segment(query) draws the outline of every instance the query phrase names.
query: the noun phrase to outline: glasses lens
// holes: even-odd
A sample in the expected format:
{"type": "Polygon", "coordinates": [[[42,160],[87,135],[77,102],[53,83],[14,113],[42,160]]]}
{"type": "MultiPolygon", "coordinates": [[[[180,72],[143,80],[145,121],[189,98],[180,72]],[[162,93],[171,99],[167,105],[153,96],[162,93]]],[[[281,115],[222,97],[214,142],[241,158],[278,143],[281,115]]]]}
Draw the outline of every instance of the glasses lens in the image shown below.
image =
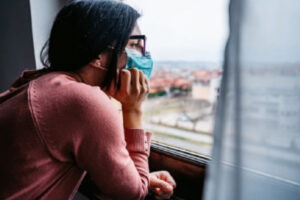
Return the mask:
{"type": "Polygon", "coordinates": [[[143,35],[133,35],[135,36],[131,36],[128,42],[127,47],[128,48],[133,49],[139,51],[144,57],[145,55],[145,49],[146,51],[145,47],[146,43],[145,36],[143,35]]]}

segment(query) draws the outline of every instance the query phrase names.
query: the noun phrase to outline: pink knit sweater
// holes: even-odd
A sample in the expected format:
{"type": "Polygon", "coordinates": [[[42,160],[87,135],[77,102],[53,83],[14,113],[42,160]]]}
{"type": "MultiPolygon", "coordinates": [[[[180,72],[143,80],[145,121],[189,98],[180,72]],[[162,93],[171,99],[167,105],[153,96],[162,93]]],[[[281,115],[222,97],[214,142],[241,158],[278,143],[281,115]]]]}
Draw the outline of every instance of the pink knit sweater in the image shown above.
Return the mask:
{"type": "Polygon", "coordinates": [[[148,158],[150,150],[151,132],[147,132],[142,129],[124,129],[119,113],[108,97],[99,87],[95,87],[82,83],[66,72],[51,72],[34,79],[37,73],[36,71],[25,71],[9,90],[0,94],[0,158],[1,162],[0,175],[0,199],[45,199],[49,200],[72,199],[87,171],[102,193],[111,199],[124,200],[135,200],[144,199],[148,192],[149,176],[148,158]]]}

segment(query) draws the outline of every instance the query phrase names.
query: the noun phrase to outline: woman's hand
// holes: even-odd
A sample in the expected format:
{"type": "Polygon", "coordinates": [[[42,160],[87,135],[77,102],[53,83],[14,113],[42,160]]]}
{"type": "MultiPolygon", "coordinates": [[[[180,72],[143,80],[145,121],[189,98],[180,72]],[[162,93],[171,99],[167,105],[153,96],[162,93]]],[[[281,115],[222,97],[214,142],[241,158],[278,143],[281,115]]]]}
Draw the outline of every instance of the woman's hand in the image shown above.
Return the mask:
{"type": "Polygon", "coordinates": [[[116,90],[117,87],[112,83],[110,87],[108,92],[106,91],[107,96],[111,96],[117,100],[122,104],[122,109],[124,128],[142,128],[142,103],[145,99],[150,89],[149,82],[146,76],[141,71],[136,68],[131,68],[128,70],[122,69],[118,75],[120,82],[120,89],[116,90]]]}
{"type": "Polygon", "coordinates": [[[149,189],[154,193],[155,197],[155,199],[159,200],[166,199],[171,199],[169,198],[173,195],[173,191],[176,186],[176,183],[173,178],[168,171],[156,171],[158,172],[154,172],[150,173],[149,177],[150,181],[149,189]]]}
{"type": "Polygon", "coordinates": [[[109,90],[108,94],[117,100],[122,104],[122,110],[125,111],[141,111],[141,105],[144,100],[149,92],[150,88],[148,78],[143,74],[144,73],[136,68],[130,68],[129,70],[123,69],[118,74],[120,82],[120,87],[117,91],[115,88],[117,87],[113,84],[112,84],[109,90]]]}

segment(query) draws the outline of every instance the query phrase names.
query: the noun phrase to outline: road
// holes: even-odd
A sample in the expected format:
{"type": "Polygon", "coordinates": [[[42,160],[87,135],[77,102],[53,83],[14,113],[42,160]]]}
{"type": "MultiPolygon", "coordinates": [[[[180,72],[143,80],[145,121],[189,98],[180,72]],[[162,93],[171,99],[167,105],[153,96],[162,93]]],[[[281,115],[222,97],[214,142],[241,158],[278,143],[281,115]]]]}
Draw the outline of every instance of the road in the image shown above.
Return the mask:
{"type": "Polygon", "coordinates": [[[211,153],[212,143],[213,140],[211,136],[198,133],[196,133],[189,131],[181,130],[176,128],[168,127],[161,125],[146,123],[145,122],[144,126],[146,130],[153,132],[158,132],[166,136],[164,137],[160,137],[162,136],[153,134],[153,140],[156,140],[165,144],[178,147],[187,150],[191,151],[208,156],[210,156],[211,153]],[[203,144],[195,144],[195,141],[201,143],[203,144]],[[181,139],[177,137],[185,138],[186,139],[181,139]],[[171,136],[177,136],[175,137],[169,137],[171,136]]]}
{"type": "Polygon", "coordinates": [[[186,138],[190,140],[197,141],[203,143],[212,144],[213,140],[211,136],[193,132],[170,127],[155,124],[145,123],[144,126],[147,129],[163,133],[169,135],[186,138]]]}

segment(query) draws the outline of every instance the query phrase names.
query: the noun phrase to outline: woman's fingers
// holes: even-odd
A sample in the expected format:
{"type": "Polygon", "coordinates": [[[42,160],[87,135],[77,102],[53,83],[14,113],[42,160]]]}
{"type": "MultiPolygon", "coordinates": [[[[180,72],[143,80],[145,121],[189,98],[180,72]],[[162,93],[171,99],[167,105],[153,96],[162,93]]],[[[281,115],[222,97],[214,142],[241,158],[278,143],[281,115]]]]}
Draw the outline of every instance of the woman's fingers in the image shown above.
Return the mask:
{"type": "MultiPolygon", "coordinates": [[[[141,109],[141,104],[144,100],[149,91],[149,84],[147,80],[147,77],[143,74],[144,73],[136,68],[130,68],[129,70],[125,69],[120,70],[119,79],[119,89],[115,92],[111,90],[110,91],[109,93],[116,93],[112,96],[116,99],[121,102],[123,109],[129,109],[127,110],[136,109],[141,109]]],[[[114,88],[116,87],[111,87],[114,88]]]]}
{"type": "Polygon", "coordinates": [[[144,75],[142,71],[139,71],[139,82],[141,87],[139,88],[141,88],[140,93],[141,96],[145,94],[147,90],[145,86],[144,75]]]}
{"type": "Polygon", "coordinates": [[[176,187],[176,183],[174,179],[168,171],[162,170],[163,171],[158,171],[150,173],[152,174],[157,177],[157,178],[166,182],[173,186],[174,188],[176,187]]]}
{"type": "Polygon", "coordinates": [[[139,75],[139,70],[136,68],[131,68],[129,69],[131,73],[131,81],[132,85],[131,83],[133,93],[138,95],[140,94],[140,90],[139,75]]]}
{"type": "Polygon", "coordinates": [[[143,82],[143,86],[145,90],[145,93],[148,94],[149,92],[148,80],[146,76],[144,75],[143,74],[144,79],[143,82]]]}
{"type": "Polygon", "coordinates": [[[150,83],[147,77],[145,75],[145,84],[147,89],[147,93],[151,92],[150,91],[150,83]]]}
{"type": "Polygon", "coordinates": [[[140,95],[141,99],[144,99],[147,95],[149,92],[149,90],[147,78],[143,73],[144,72],[140,71],[140,78],[141,90],[140,95]]]}
{"type": "Polygon", "coordinates": [[[172,185],[175,189],[176,186],[176,182],[175,181],[168,171],[161,171],[160,174],[160,178],[165,181],[172,185]]]}
{"type": "Polygon", "coordinates": [[[130,94],[130,90],[131,84],[130,85],[131,79],[131,75],[130,71],[129,71],[125,69],[121,70],[121,81],[120,90],[122,95],[126,95],[126,96],[130,94]]]}
{"type": "Polygon", "coordinates": [[[161,189],[163,193],[173,193],[173,187],[168,183],[155,177],[156,178],[152,178],[151,180],[150,187],[154,189],[156,188],[160,188],[161,189]]]}
{"type": "Polygon", "coordinates": [[[156,196],[155,195],[156,199],[168,199],[173,195],[173,191],[176,186],[176,183],[173,178],[168,171],[158,171],[156,172],[151,172],[149,177],[150,179],[150,188],[156,196]]]}
{"type": "Polygon", "coordinates": [[[123,95],[128,95],[131,93],[139,95],[137,96],[142,96],[149,93],[150,88],[149,86],[149,82],[147,78],[143,73],[143,72],[135,68],[131,68],[128,70],[125,69],[121,70],[121,76],[120,80],[121,82],[120,86],[120,90],[123,95]]]}
{"type": "Polygon", "coordinates": [[[159,188],[155,188],[154,191],[154,196],[156,200],[159,200],[170,199],[172,195],[172,193],[165,193],[159,188]]]}

